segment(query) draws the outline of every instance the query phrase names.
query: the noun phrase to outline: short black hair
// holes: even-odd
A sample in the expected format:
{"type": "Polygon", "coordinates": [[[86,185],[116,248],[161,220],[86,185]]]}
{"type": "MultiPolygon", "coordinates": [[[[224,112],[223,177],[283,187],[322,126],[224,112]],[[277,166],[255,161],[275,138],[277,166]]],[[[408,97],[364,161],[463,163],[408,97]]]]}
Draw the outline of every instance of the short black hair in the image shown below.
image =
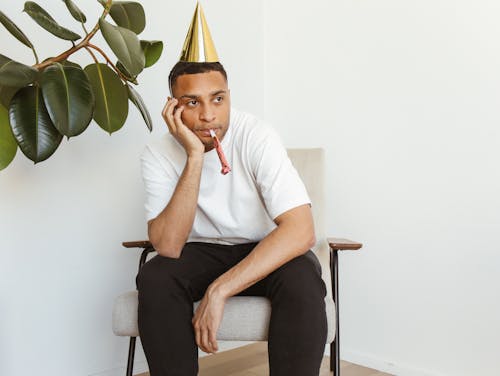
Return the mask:
{"type": "Polygon", "coordinates": [[[216,71],[220,72],[224,77],[227,82],[227,74],[224,68],[221,63],[217,62],[186,62],[180,61],[176,63],[170,72],[169,77],[169,86],[171,91],[178,77],[182,75],[189,74],[208,73],[206,72],[216,71]]]}

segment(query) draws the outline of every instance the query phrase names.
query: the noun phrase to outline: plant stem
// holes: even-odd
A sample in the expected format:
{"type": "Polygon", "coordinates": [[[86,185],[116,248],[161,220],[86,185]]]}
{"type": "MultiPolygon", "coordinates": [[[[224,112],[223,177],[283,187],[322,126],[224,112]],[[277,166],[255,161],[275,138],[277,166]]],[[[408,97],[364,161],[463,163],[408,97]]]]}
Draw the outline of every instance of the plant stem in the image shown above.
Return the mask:
{"type": "Polygon", "coordinates": [[[95,55],[92,51],[88,46],[83,47],[87,50],[92,57],[95,63],[98,64],[99,62],[95,55]]]}
{"type": "Polygon", "coordinates": [[[38,56],[34,47],[32,46],[31,48],[35,57],[36,64],[39,64],[39,60],[38,56]]]}
{"type": "Polygon", "coordinates": [[[88,47],[92,48],[99,52],[105,59],[106,61],[120,77],[123,81],[127,81],[127,77],[115,66],[104,52],[98,47],[92,44],[88,43],[88,47]]]}
{"type": "Polygon", "coordinates": [[[81,22],[81,25],[86,35],[87,37],[89,33],[88,32],[83,22],[81,22]]]}
{"type": "MultiPolygon", "coordinates": [[[[99,29],[99,24],[98,21],[89,34],[87,34],[85,38],[79,43],[66,51],[55,57],[47,60],[41,63],[38,63],[38,58],[36,63],[33,67],[41,71],[52,64],[66,59],[71,55],[82,48],[88,46],[91,38],[96,34],[99,29]]],[[[109,12],[113,0],[107,0],[105,8],[100,18],[104,18],[109,12]]]]}

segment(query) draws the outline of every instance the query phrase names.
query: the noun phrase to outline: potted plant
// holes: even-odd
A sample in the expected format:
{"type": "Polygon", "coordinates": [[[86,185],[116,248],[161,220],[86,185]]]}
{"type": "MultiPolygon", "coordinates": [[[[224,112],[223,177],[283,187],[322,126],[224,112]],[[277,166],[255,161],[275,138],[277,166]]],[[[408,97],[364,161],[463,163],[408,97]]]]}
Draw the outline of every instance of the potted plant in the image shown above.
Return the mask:
{"type": "Polygon", "coordinates": [[[33,45],[25,34],[0,10],[0,22],[17,40],[33,51],[35,64],[31,66],[15,61],[0,53],[0,170],[6,168],[13,159],[19,147],[25,156],[36,163],[46,160],[56,151],[64,135],[68,138],[79,135],[86,130],[92,119],[104,130],[110,134],[120,129],[126,121],[130,101],[138,108],[150,132],[152,128],[151,117],[141,97],[131,84],[137,85],[139,75],[144,69],[153,65],[161,55],[164,44],[160,41],[140,40],[138,35],[143,31],[146,23],[144,9],[140,3],[131,1],[98,0],[105,8],[95,25],[89,32],[86,27],[87,18],[72,0],[63,0],[72,17],[81,24],[84,36],[62,26],[46,11],[34,1],[25,2],[24,11],[41,27],[55,36],[71,43],[71,47],[56,56],[40,61],[33,45]],[[92,43],[92,38],[100,31],[115,57],[115,62],[99,47],[92,43]],[[94,62],[83,68],[71,59],[73,54],[81,50],[91,55],[94,62]],[[113,20],[114,24],[108,21],[108,16],[113,20]]]}

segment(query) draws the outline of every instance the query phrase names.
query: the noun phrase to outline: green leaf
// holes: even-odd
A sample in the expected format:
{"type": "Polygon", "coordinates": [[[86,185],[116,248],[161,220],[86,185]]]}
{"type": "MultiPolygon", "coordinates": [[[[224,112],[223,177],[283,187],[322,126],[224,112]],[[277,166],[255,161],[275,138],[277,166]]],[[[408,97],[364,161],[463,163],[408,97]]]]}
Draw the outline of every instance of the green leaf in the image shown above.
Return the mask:
{"type": "Polygon", "coordinates": [[[37,23],[43,28],[61,39],[74,41],[79,39],[82,37],[74,32],[61,26],[42,8],[36,3],[31,1],[26,1],[24,7],[24,11],[37,23]]]}
{"type": "Polygon", "coordinates": [[[9,108],[11,99],[19,89],[19,87],[5,86],[0,85],[0,104],[4,106],[7,110],[9,108]]]}
{"type": "Polygon", "coordinates": [[[5,56],[0,54],[0,85],[19,87],[25,86],[35,81],[38,74],[38,70],[26,65],[22,64],[11,59],[5,56]]]}
{"type": "Polygon", "coordinates": [[[8,112],[4,106],[0,104],[0,170],[2,170],[8,166],[11,163],[15,156],[17,151],[17,143],[12,133],[9,121],[8,112]]]}
{"type": "Polygon", "coordinates": [[[68,60],[65,60],[61,61],[61,63],[63,66],[69,66],[81,69],[83,68],[77,63],[76,63],[68,60]]]}
{"type": "Polygon", "coordinates": [[[14,135],[21,150],[28,158],[36,163],[46,160],[55,152],[61,141],[63,136],[59,133],[52,123],[49,115],[45,107],[41,91],[38,86],[29,86],[20,89],[12,99],[9,110],[9,116],[12,130],[14,135]]]}
{"type": "Polygon", "coordinates": [[[88,77],[92,86],[95,98],[95,106],[93,118],[101,128],[110,133],[110,134],[120,129],[124,124],[128,114],[128,98],[127,91],[122,82],[113,70],[106,65],[101,64],[92,64],[85,67],[84,70],[88,77]]]}
{"type": "Polygon", "coordinates": [[[144,102],[138,92],[131,87],[130,85],[126,84],[129,99],[131,100],[140,112],[149,130],[152,131],[152,120],[148,110],[147,109],[144,102]]]}
{"type": "Polygon", "coordinates": [[[135,33],[125,28],[113,25],[101,18],[99,21],[100,28],[105,40],[118,59],[129,73],[134,76],[138,75],[144,68],[145,62],[145,57],[140,45],[139,39],[135,33]]]}
{"type": "Polygon", "coordinates": [[[28,47],[33,48],[32,44],[26,36],[4,13],[0,11],[0,23],[2,23],[7,30],[17,39],[28,47]]]}
{"type": "Polygon", "coordinates": [[[137,85],[138,83],[136,77],[137,79],[136,75],[135,77],[130,74],[121,63],[122,62],[118,61],[117,60],[116,67],[125,77],[128,81],[133,83],[137,85]]]}
{"type": "Polygon", "coordinates": [[[63,0],[67,8],[75,20],[79,22],[84,23],[86,22],[86,17],[84,14],[76,5],[72,0],[63,0]]]}
{"type": "Polygon", "coordinates": [[[71,66],[64,66],[61,64],[54,64],[45,69],[41,77],[41,87],[45,105],[52,121],[52,122],[59,132],[69,138],[81,134],[88,126],[92,119],[94,103],[94,98],[92,88],[88,77],[82,69],[71,66]]]}
{"type": "MultiPolygon", "coordinates": [[[[145,13],[143,8],[141,4],[137,2],[127,1],[113,1],[109,13],[110,15],[117,25],[128,29],[133,31],[134,33],[139,34],[144,30],[146,21],[145,18],[145,13]]],[[[107,1],[103,0],[98,1],[105,7],[107,1]]]]}
{"type": "Polygon", "coordinates": [[[163,50],[163,41],[151,41],[141,40],[140,43],[145,56],[145,68],[149,67],[153,65],[157,62],[161,55],[163,50]]]}

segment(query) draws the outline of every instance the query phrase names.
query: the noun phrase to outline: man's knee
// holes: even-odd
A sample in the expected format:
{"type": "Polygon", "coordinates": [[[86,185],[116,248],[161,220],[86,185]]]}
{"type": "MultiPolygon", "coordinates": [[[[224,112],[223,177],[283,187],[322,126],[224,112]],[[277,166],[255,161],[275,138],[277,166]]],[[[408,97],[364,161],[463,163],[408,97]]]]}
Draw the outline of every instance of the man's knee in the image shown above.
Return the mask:
{"type": "Polygon", "coordinates": [[[308,301],[316,299],[324,299],[326,292],[326,287],[321,277],[321,267],[314,253],[308,251],[307,253],[288,262],[276,271],[276,284],[279,289],[281,294],[288,295],[295,300],[308,301]]]}
{"type": "Polygon", "coordinates": [[[139,291],[153,289],[162,289],[166,288],[171,289],[175,287],[175,282],[171,268],[168,264],[168,260],[166,258],[159,256],[155,256],[141,267],[136,277],[136,286],[139,291]]]}

